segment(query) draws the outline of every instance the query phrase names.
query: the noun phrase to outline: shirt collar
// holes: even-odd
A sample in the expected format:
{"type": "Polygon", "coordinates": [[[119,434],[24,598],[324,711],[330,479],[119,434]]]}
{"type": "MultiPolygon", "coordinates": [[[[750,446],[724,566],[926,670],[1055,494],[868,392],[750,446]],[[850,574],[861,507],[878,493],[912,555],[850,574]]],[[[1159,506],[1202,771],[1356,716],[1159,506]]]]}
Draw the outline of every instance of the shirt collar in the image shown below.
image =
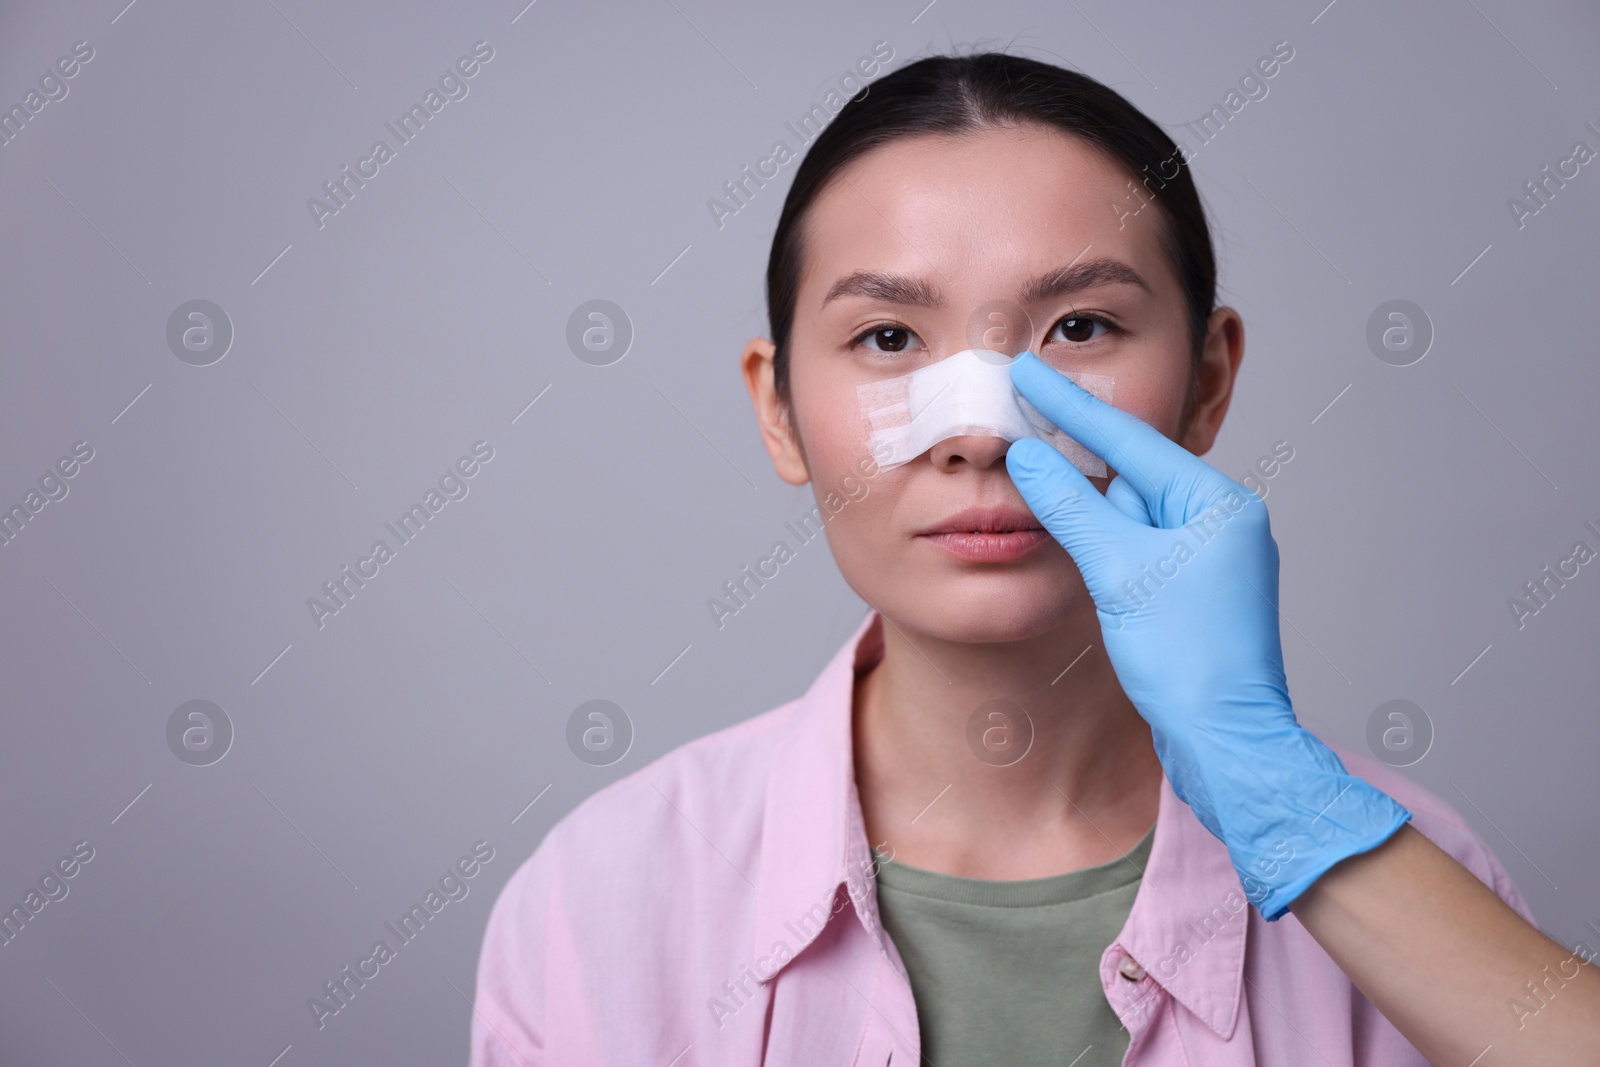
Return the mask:
{"type": "MultiPolygon", "coordinates": [[[[1155,831],[1148,862],[1124,929],[1102,957],[1101,971],[1108,988],[1131,988],[1136,984],[1111,975],[1125,952],[1153,980],[1226,1041],[1232,1034],[1240,1015],[1244,977],[1244,956],[1251,909],[1226,848],[1199,821],[1189,806],[1176,796],[1163,775],[1155,831]]],[[[1134,1002],[1149,992],[1142,989],[1130,996],[1134,1002]]]]}
{"type": "Polygon", "coordinates": [[[855,677],[876,665],[883,653],[882,621],[878,613],[871,610],[798,701],[791,705],[768,777],[752,958],[771,961],[759,967],[761,975],[773,974],[808,945],[833,916],[840,886],[844,884],[868,933],[875,936],[878,924],[872,861],[854,777],[852,719],[855,677]]]}
{"type": "MultiPolygon", "coordinates": [[[[791,703],[768,781],[752,952],[764,977],[775,975],[848,906],[838,899],[843,886],[856,918],[874,939],[880,938],[875,879],[854,775],[852,716],[855,678],[877,664],[884,652],[882,615],[873,609],[797,701],[791,703]]],[[[1131,955],[1153,980],[1226,1040],[1237,1024],[1242,997],[1244,953],[1250,908],[1225,847],[1209,833],[1163,778],[1152,850],[1126,924],[1102,960],[1102,974],[1123,954],[1131,955]]]]}

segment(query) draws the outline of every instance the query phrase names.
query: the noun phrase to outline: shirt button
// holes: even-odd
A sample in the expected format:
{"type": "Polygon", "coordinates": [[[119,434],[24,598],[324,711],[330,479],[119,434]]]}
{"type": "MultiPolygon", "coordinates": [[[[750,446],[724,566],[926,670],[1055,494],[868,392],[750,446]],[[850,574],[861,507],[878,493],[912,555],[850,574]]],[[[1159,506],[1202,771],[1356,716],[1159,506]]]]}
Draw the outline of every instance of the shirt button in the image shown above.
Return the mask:
{"type": "Polygon", "coordinates": [[[1145,969],[1131,956],[1124,956],[1119,965],[1119,972],[1125,979],[1136,982],[1143,979],[1146,975],[1145,969]]]}

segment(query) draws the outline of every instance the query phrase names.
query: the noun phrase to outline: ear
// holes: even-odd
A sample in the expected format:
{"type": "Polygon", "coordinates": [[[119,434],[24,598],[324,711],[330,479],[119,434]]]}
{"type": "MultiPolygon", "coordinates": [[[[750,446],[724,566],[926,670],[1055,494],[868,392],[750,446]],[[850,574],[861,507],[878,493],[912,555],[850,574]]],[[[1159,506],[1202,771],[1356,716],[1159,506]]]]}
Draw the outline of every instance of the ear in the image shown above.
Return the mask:
{"type": "Polygon", "coordinates": [[[1212,313],[1207,322],[1207,336],[1199,364],[1195,370],[1195,394],[1188,424],[1179,443],[1197,456],[1205,454],[1214,443],[1228,408],[1244,349],[1244,330],[1241,315],[1232,307],[1221,307],[1212,313]]]}
{"type": "Polygon", "coordinates": [[[792,424],[790,408],[780,400],[776,392],[773,361],[775,346],[770,339],[758,337],[750,340],[744,348],[741,360],[742,370],[752,401],[765,446],[771,457],[777,474],[785,481],[794,485],[803,485],[811,480],[798,434],[792,424]]]}

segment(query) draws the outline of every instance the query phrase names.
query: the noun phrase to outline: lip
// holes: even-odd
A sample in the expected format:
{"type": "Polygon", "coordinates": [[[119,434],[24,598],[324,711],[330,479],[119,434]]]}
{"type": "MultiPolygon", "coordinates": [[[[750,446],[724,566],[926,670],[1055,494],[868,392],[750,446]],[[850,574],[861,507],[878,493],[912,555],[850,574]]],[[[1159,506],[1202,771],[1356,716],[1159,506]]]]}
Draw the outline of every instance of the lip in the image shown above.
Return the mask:
{"type": "Polygon", "coordinates": [[[1012,506],[969,507],[920,532],[918,536],[950,555],[969,562],[1010,562],[1023,558],[1053,540],[1030,511],[1012,506]]]}
{"type": "Polygon", "coordinates": [[[923,535],[947,533],[1007,533],[1019,531],[1042,530],[1041,525],[1033,513],[1025,508],[1008,505],[991,505],[968,507],[918,532],[923,535]]]}
{"type": "Polygon", "coordinates": [[[963,533],[945,532],[921,535],[927,542],[960,559],[973,562],[999,563],[1016,561],[1037,550],[1052,539],[1043,528],[1002,533],[963,533]]]}

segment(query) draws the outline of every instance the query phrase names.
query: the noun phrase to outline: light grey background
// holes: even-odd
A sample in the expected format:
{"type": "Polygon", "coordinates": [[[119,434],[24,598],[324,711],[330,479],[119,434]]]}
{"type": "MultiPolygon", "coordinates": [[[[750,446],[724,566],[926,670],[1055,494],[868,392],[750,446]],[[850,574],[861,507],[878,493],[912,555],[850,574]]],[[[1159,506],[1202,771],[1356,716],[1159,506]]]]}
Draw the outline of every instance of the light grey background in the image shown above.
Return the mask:
{"type": "Polygon", "coordinates": [[[1173,133],[1211,108],[1280,39],[1295,56],[1193,161],[1217,240],[1223,299],[1243,311],[1249,343],[1236,400],[1211,462],[1237,478],[1282,439],[1295,455],[1270,483],[1291,689],[1303,722],[1356,746],[1384,701],[1414,700],[1433,723],[1432,749],[1406,772],[1461,810],[1505,862],[1550,934],[1571,944],[1600,916],[1597,791],[1600,565],[1588,566],[1520,630],[1506,602],[1600,523],[1594,317],[1600,162],[1590,164],[1520,229],[1506,202],[1581,139],[1600,151],[1600,12],[1585,2],[1118,4],[984,2],[716,5],[699,0],[436,4],[112,0],[6,5],[0,13],[0,103],[9,109],[79,39],[95,56],[0,152],[5,385],[0,391],[0,503],[9,508],[79,439],[96,455],[1,553],[0,903],[9,909],[79,840],[96,855],[0,954],[0,1062],[29,1065],[446,1063],[464,1060],[477,947],[494,894],[557,819],[594,790],[688,740],[798,696],[865,611],[819,545],[807,549],[719,632],[705,602],[811,504],[770,472],[735,365],[741,343],[766,329],[761,287],[769,239],[793,165],[719,229],[706,200],[757,158],[878,40],[894,47],[893,70],[926,51],[993,46],[1075,67],[1114,86],[1173,133]],[[481,838],[496,858],[320,1031],[306,1003],[481,838]],[[495,458],[320,631],[305,605],[479,439],[495,458]],[[320,230],[306,205],[480,39],[495,51],[468,87],[320,230]],[[593,697],[620,704],[636,730],[630,752],[612,767],[586,766],[566,746],[568,714],[593,697]],[[1420,304],[1437,332],[1428,356],[1407,368],[1381,363],[1365,342],[1369,314],[1397,297],[1420,304]],[[578,360],[564,342],[568,315],[597,297],[625,308],[636,334],[626,358],[602,368],[578,360]],[[167,748],[167,718],[192,698],[220,704],[237,733],[221,762],[193,768],[167,748]],[[222,306],[237,335],[221,362],[194,368],[167,348],[168,316],[197,297],[222,306]]]}

